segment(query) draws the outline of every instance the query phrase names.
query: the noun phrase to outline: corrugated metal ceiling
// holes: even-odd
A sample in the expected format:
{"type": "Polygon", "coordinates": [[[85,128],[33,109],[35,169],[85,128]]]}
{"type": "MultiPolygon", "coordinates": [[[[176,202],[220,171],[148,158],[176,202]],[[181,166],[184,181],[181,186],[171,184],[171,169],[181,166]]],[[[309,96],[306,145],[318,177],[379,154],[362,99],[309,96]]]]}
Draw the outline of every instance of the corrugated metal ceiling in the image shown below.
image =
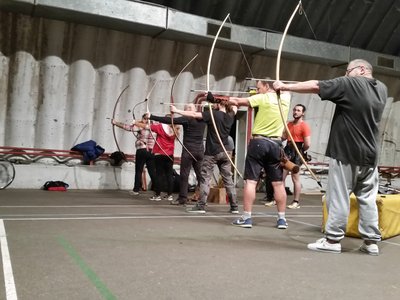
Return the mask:
{"type": "MultiPolygon", "coordinates": [[[[295,17],[289,30],[290,35],[332,43],[396,56],[400,56],[400,0],[302,0],[304,13],[300,16],[295,17]]],[[[299,0],[201,0],[151,0],[146,1],[204,17],[222,20],[230,12],[232,23],[252,27],[268,31],[282,32],[299,0]]]]}

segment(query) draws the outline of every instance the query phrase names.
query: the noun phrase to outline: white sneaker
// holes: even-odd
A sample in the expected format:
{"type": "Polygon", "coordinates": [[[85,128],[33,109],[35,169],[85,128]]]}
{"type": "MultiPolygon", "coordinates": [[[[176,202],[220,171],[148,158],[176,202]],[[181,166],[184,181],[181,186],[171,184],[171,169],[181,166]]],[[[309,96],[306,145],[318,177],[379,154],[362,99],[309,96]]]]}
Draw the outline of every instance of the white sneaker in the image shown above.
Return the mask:
{"type": "Polygon", "coordinates": [[[139,195],[139,192],[138,192],[131,190],[130,192],[129,190],[129,195],[133,196],[138,195],[139,195]]]}
{"type": "Polygon", "coordinates": [[[162,198],[165,200],[172,201],[174,200],[172,195],[168,195],[170,196],[166,195],[162,198]]]}
{"type": "Polygon", "coordinates": [[[339,243],[329,243],[326,238],[322,238],[313,243],[311,243],[307,245],[307,248],[314,251],[326,252],[330,253],[334,253],[338,254],[341,253],[341,244],[339,243]]]}
{"type": "Polygon", "coordinates": [[[378,256],[379,254],[379,248],[377,244],[373,243],[368,245],[364,242],[360,247],[359,250],[362,252],[366,253],[370,255],[378,256]]]}
{"type": "Polygon", "coordinates": [[[157,195],[150,197],[150,200],[153,201],[161,201],[162,200],[160,196],[155,196],[157,195]]]}
{"type": "Polygon", "coordinates": [[[287,208],[292,209],[299,209],[300,207],[300,206],[299,202],[293,201],[289,206],[288,204],[287,208]]]}
{"type": "Polygon", "coordinates": [[[265,206],[270,207],[275,206],[276,205],[276,201],[274,200],[270,201],[269,201],[264,204],[265,206]]]}

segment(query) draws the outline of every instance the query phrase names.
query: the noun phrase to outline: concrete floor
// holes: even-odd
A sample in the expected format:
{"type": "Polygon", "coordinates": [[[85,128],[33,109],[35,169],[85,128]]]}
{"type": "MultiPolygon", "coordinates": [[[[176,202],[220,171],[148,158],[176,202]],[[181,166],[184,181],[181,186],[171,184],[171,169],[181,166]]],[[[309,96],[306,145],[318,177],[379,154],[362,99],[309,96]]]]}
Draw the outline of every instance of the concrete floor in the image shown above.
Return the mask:
{"type": "Polygon", "coordinates": [[[381,255],[376,258],[357,251],[362,240],[354,238],[345,238],[342,244],[343,254],[317,253],[307,250],[306,244],[321,237],[321,195],[302,195],[302,209],[287,211],[288,230],[275,229],[276,209],[266,207],[257,201],[254,211],[254,225],[252,229],[236,228],[229,223],[236,218],[228,213],[228,206],[209,203],[207,215],[193,215],[186,213],[182,207],[171,206],[167,201],[153,202],[147,200],[151,193],[144,193],[133,198],[125,191],[93,191],[71,190],[66,192],[9,189],[0,191],[0,214],[5,230],[1,235],[3,266],[2,284],[0,290],[0,299],[15,299],[11,292],[16,291],[18,299],[70,299],[303,299],[400,299],[400,235],[380,243],[381,255]]]}

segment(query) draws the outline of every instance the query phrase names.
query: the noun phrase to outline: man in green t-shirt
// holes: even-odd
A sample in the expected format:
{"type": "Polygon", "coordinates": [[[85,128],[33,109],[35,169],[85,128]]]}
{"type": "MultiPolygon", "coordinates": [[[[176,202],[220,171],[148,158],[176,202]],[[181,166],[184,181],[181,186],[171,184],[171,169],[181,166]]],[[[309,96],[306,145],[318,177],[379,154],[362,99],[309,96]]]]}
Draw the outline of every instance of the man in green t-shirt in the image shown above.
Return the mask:
{"type": "MultiPolygon", "coordinates": [[[[277,229],[286,229],[288,226],[285,216],[286,202],[287,197],[284,184],[282,180],[283,173],[281,163],[282,147],[281,138],[284,127],[280,114],[278,103],[278,97],[274,90],[269,86],[268,82],[259,80],[257,83],[257,94],[246,98],[230,97],[228,102],[236,106],[247,106],[253,108],[258,108],[252,131],[252,138],[249,143],[246,156],[244,176],[245,184],[243,194],[243,215],[231,224],[246,228],[252,228],[252,220],[251,216],[253,203],[256,197],[256,187],[262,173],[262,169],[264,169],[268,180],[271,181],[274,191],[274,197],[276,201],[278,214],[277,225],[277,229]]],[[[280,97],[284,116],[286,123],[291,98],[289,93],[282,93],[280,97]]]]}

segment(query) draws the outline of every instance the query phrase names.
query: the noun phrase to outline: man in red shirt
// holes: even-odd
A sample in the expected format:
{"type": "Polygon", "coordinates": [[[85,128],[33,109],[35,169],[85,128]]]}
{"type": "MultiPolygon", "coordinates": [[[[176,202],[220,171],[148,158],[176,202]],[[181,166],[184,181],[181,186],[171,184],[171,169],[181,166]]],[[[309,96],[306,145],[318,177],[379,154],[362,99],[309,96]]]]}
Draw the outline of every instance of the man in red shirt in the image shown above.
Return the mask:
{"type": "MultiPolygon", "coordinates": [[[[303,104],[296,104],[293,109],[293,121],[288,122],[287,126],[292,136],[294,141],[290,141],[290,137],[285,130],[281,139],[287,139],[287,144],[284,149],[286,154],[292,162],[299,166],[302,164],[301,158],[300,158],[293,145],[293,142],[296,144],[301,153],[303,153],[309,149],[311,141],[311,131],[309,126],[303,119],[305,114],[306,108],[303,104]]],[[[290,209],[295,209],[300,208],[299,200],[300,200],[301,187],[300,176],[299,172],[293,173],[291,175],[294,188],[294,196],[293,200],[291,204],[287,206],[290,209]]],[[[283,179],[284,183],[289,171],[284,169],[283,172],[283,179]]]]}

